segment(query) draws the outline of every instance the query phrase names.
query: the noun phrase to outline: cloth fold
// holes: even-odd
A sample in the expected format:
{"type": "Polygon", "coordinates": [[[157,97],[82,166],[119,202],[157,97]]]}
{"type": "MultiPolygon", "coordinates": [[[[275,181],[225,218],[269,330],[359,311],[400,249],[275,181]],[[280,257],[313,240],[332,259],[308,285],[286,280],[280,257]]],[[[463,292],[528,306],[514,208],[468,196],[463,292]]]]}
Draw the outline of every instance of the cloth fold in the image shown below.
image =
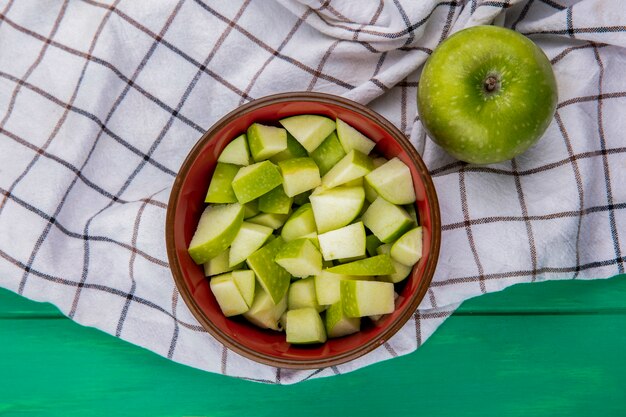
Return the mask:
{"type": "Polygon", "coordinates": [[[0,0],[0,285],[34,300],[51,302],[75,322],[97,328],[173,360],[208,371],[262,382],[286,384],[353,371],[363,366],[415,351],[464,300],[518,283],[557,279],[607,278],[624,273],[626,241],[626,149],[624,140],[626,97],[626,2],[619,0],[404,1],[294,0],[221,2],[205,0],[116,0],[50,1],[45,9],[32,2],[0,0]],[[312,90],[338,94],[371,106],[408,135],[432,173],[440,201],[442,218],[442,247],[435,278],[417,312],[391,340],[364,357],[336,367],[307,371],[278,369],[254,363],[224,348],[199,326],[176,291],[168,266],[163,234],[169,190],[184,157],[205,130],[227,112],[248,101],[276,92],[312,90]],[[514,160],[486,166],[469,166],[450,157],[426,136],[416,111],[416,95],[421,67],[435,47],[454,32],[478,24],[498,24],[520,31],[538,44],[552,61],[559,88],[559,105],[552,124],[538,144],[514,160]]]}

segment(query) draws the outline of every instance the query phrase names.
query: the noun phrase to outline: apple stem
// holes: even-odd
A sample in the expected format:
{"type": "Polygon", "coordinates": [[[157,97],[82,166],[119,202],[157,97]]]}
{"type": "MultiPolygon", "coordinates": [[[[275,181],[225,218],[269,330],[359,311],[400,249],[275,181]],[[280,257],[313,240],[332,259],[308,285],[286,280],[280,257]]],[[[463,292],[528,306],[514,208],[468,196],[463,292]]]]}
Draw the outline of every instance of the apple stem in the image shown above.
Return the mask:
{"type": "Polygon", "coordinates": [[[491,93],[497,90],[499,82],[498,83],[498,78],[494,75],[489,75],[486,79],[484,83],[484,88],[486,92],[491,93]]]}

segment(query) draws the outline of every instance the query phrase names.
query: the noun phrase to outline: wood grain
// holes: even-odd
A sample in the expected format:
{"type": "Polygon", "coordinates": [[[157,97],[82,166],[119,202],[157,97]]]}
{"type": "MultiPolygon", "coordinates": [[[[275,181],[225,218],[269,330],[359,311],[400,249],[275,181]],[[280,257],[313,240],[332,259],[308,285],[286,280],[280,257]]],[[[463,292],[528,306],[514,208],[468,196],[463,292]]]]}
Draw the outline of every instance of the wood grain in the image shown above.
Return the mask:
{"type": "Polygon", "coordinates": [[[466,302],[452,318],[447,321],[423,347],[413,354],[374,365],[347,375],[310,381],[292,386],[267,386],[207,373],[176,364],[96,330],[82,327],[66,319],[51,306],[28,301],[4,290],[0,291],[0,416],[83,416],[87,415],[216,416],[259,416],[296,415],[301,417],[326,415],[363,416],[419,415],[430,416],[623,416],[626,402],[626,384],[622,381],[626,371],[626,296],[626,279],[622,278],[589,282],[553,282],[518,286],[466,302]]]}

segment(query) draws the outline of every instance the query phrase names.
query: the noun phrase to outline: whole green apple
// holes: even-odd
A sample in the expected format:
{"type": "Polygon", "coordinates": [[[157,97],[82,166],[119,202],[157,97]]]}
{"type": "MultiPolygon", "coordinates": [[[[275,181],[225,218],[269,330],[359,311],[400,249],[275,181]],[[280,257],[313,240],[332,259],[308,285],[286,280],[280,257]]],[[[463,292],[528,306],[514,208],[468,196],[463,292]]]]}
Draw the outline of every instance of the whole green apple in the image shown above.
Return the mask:
{"type": "Polygon", "coordinates": [[[476,26],[459,31],[439,45],[426,62],[419,82],[418,95],[418,109],[421,120],[430,137],[450,154],[459,159],[473,164],[488,164],[510,159],[523,152],[535,143],[547,129],[555,112],[557,101],[557,86],[550,62],[541,49],[526,37],[512,30],[494,26],[476,26]]]}

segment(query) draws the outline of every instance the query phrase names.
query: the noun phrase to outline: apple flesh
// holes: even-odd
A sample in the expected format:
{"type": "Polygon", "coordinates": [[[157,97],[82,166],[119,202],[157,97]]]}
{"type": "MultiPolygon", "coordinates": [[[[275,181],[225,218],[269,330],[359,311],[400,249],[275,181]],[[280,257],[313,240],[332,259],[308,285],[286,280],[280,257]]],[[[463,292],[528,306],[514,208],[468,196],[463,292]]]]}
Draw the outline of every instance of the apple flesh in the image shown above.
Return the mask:
{"type": "Polygon", "coordinates": [[[541,49],[526,37],[512,30],[493,26],[475,26],[458,32],[439,45],[431,55],[424,66],[418,88],[418,108],[420,119],[430,137],[451,155],[466,162],[477,164],[489,164],[510,159],[525,151],[541,137],[552,120],[557,105],[557,84],[550,62],[541,49]]]}

